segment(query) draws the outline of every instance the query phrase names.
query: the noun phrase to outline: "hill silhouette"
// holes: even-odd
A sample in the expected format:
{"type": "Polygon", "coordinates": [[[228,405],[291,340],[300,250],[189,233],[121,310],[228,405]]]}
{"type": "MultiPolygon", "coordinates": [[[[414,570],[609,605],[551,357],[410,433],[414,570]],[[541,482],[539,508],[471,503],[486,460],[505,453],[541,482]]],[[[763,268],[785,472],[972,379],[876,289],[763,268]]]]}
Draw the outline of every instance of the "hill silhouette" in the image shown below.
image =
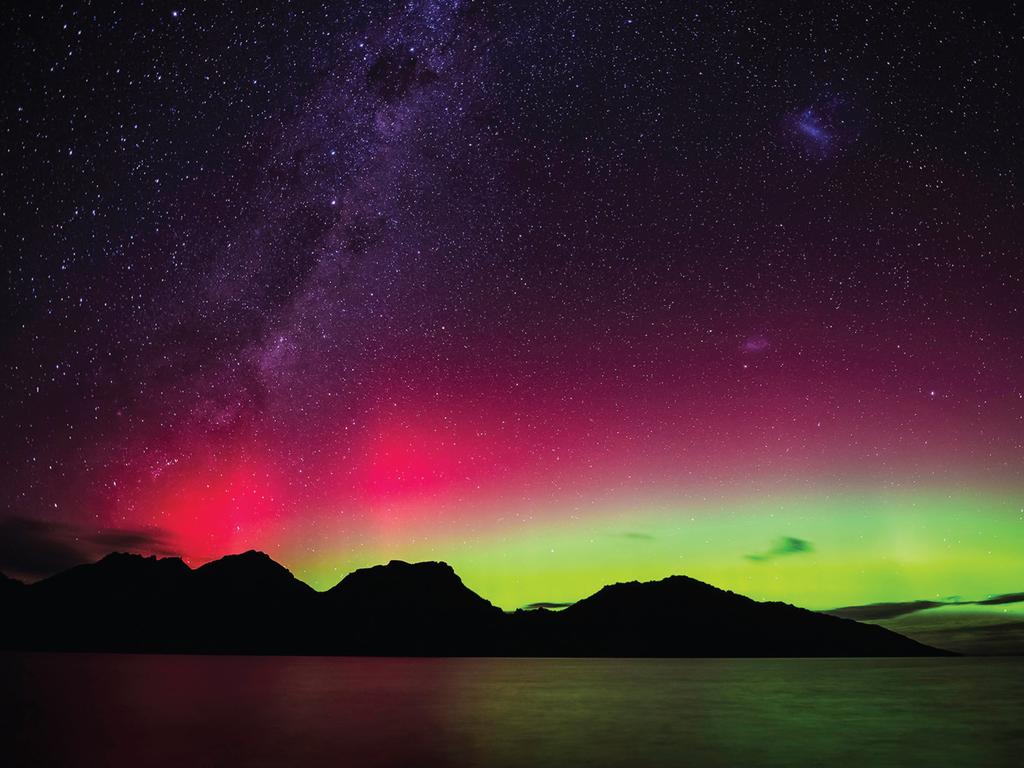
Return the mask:
{"type": "Polygon", "coordinates": [[[917,656],[946,654],[883,628],[778,603],[762,603],[681,575],[646,583],[633,582],[610,585],[559,612],[542,609],[505,613],[465,586],[450,565],[438,562],[410,563],[399,561],[354,571],[326,592],[316,592],[262,552],[251,551],[218,559],[193,570],[180,559],[114,553],[93,564],[78,566],[28,586],[7,578],[0,580],[0,609],[8,619],[0,644],[7,648],[33,650],[384,655],[628,656],[633,657],[727,656],[917,656]]]}
{"type": "Polygon", "coordinates": [[[19,594],[25,587],[23,583],[15,579],[10,578],[3,574],[0,574],[0,599],[9,595],[19,594]]]}
{"type": "Polygon", "coordinates": [[[326,591],[323,597],[333,641],[347,653],[363,655],[473,655],[486,651],[503,616],[502,611],[466,587],[449,564],[438,562],[409,563],[391,560],[388,564],[358,570],[345,577],[334,587],[326,591]]]}
{"type": "Polygon", "coordinates": [[[780,602],[762,603],[684,576],[674,576],[655,582],[614,584],[558,613],[559,627],[555,641],[563,643],[563,656],[584,653],[655,657],[679,655],[681,647],[690,656],[808,656],[829,655],[842,656],[873,655],[878,652],[914,654],[916,643],[901,636],[874,632],[876,627],[827,617],[780,602]]]}

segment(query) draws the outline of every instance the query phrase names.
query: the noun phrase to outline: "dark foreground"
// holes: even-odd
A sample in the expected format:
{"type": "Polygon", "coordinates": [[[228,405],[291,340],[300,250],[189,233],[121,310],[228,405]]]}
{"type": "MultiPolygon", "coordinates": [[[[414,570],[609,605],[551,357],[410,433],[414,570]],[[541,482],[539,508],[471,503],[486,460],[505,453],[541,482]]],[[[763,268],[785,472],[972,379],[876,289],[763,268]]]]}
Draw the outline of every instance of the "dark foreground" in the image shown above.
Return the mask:
{"type": "Polygon", "coordinates": [[[499,766],[811,766],[834,765],[909,766],[1017,766],[1024,751],[1024,658],[719,660],[449,659],[161,656],[81,654],[0,654],[0,688],[3,692],[4,764],[11,766],[499,766]]]}
{"type": "Polygon", "coordinates": [[[784,604],[759,602],[684,576],[611,585],[559,612],[538,610],[505,613],[466,587],[450,565],[433,562],[410,564],[399,561],[355,571],[325,593],[316,592],[266,555],[252,551],[215,560],[193,570],[181,560],[114,553],[94,564],[78,566],[31,585],[0,579],[0,614],[7,618],[7,631],[0,634],[0,649],[26,651],[138,652],[294,655],[562,657],[748,657],[933,656],[949,654],[885,629],[784,604]]]}

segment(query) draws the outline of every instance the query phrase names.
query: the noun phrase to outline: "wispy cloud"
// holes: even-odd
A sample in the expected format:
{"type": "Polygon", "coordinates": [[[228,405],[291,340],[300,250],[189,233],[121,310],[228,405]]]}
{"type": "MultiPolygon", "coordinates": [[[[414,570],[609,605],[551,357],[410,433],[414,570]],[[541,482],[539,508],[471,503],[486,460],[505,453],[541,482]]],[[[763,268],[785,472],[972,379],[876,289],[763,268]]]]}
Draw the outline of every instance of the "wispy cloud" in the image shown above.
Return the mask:
{"type": "Polygon", "coordinates": [[[23,517],[10,517],[0,521],[0,570],[6,574],[33,578],[48,575],[84,562],[85,558],[76,542],[71,527],[57,523],[47,523],[23,517]]]}
{"type": "Polygon", "coordinates": [[[927,609],[956,603],[920,600],[903,602],[879,603],[854,606],[848,606],[822,612],[835,616],[861,621],[881,620],[894,618],[927,609]]]}
{"type": "Polygon", "coordinates": [[[932,600],[921,600],[900,602],[878,603],[849,606],[823,611],[830,615],[862,621],[886,620],[934,608],[947,606],[990,605],[1003,605],[1024,602],[1024,593],[1009,593],[995,596],[980,600],[945,599],[936,601],[932,600]]]}
{"type": "Polygon", "coordinates": [[[42,520],[21,516],[13,516],[0,519],[0,572],[29,580],[41,578],[77,565],[96,560],[113,550],[125,550],[147,554],[168,555],[175,554],[171,533],[158,528],[130,529],[88,529],[59,522],[42,520]]]}
{"type": "Polygon", "coordinates": [[[178,554],[172,547],[170,534],[162,529],[154,528],[145,529],[111,529],[99,532],[89,538],[96,545],[114,550],[144,550],[148,553],[160,555],[178,554]]]}
{"type": "Polygon", "coordinates": [[[793,555],[808,553],[814,550],[809,541],[791,536],[787,536],[779,539],[774,546],[764,552],[746,555],[746,558],[755,562],[767,562],[782,557],[793,555]]]}
{"type": "Polygon", "coordinates": [[[641,541],[649,541],[657,539],[654,535],[645,532],[637,531],[626,531],[618,534],[619,537],[624,538],[641,541]]]}
{"type": "Polygon", "coordinates": [[[993,596],[987,599],[976,601],[978,605],[1000,605],[1024,602],[1024,592],[1019,592],[993,596]]]}

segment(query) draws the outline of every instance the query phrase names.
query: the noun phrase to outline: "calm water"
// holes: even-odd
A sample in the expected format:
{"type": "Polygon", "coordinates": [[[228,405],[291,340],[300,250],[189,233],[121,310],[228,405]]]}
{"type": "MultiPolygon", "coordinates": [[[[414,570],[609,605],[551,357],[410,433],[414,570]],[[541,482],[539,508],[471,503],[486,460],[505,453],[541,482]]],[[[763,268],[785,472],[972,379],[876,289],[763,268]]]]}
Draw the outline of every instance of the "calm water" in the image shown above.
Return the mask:
{"type": "Polygon", "coordinates": [[[6,765],[61,766],[592,766],[1021,766],[1024,762],[1024,659],[850,660],[654,660],[384,659],[67,655],[0,655],[3,716],[2,762],[6,765]]]}

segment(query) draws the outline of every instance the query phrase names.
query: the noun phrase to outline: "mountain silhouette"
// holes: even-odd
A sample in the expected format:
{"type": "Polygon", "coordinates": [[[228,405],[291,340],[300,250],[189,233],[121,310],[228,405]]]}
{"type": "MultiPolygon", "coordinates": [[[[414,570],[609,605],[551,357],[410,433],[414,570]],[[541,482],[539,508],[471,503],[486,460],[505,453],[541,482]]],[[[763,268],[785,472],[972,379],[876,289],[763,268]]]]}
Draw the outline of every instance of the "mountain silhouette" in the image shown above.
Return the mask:
{"type": "Polygon", "coordinates": [[[296,578],[283,566],[277,563],[264,553],[251,550],[237,555],[229,555],[201,566],[194,571],[194,583],[199,588],[217,593],[221,598],[245,601],[258,596],[259,600],[285,601],[306,599],[316,593],[311,587],[296,578]]]}
{"type": "Polygon", "coordinates": [[[333,641],[347,653],[366,655],[473,655],[485,650],[503,615],[502,611],[466,587],[449,564],[438,562],[409,563],[393,560],[389,564],[356,570],[323,595],[332,629],[333,641]]]}
{"type": "Polygon", "coordinates": [[[316,592],[264,553],[251,551],[218,559],[193,570],[180,559],[114,553],[93,564],[78,566],[28,586],[7,578],[0,579],[0,609],[9,620],[0,642],[5,648],[36,650],[373,655],[627,656],[632,657],[729,656],[918,656],[947,654],[882,628],[778,603],[762,603],[681,575],[657,581],[614,584],[558,612],[543,609],[505,613],[465,586],[450,565],[439,562],[408,563],[400,561],[354,571],[326,592],[316,592]]]}
{"type": "Polygon", "coordinates": [[[924,647],[914,641],[891,632],[877,633],[876,627],[823,615],[782,603],[756,601],[684,576],[672,576],[659,581],[622,583],[609,586],[555,614],[532,632],[543,648],[560,656],[619,656],[642,657],[691,656],[808,656],[919,655],[924,647]]]}
{"type": "Polygon", "coordinates": [[[9,595],[19,594],[26,587],[22,582],[0,573],[0,599],[9,595]]]}

